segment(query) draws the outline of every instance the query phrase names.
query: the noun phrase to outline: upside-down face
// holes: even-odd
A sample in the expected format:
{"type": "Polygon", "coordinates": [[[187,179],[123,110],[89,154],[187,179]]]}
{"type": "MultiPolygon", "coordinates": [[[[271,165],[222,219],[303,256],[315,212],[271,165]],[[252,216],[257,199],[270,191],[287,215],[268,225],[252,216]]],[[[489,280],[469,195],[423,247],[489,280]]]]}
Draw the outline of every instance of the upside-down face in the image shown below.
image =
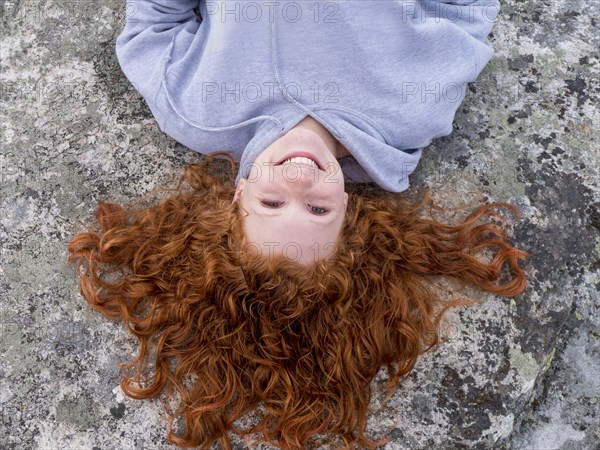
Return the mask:
{"type": "Polygon", "coordinates": [[[248,245],[264,256],[284,255],[290,259],[306,265],[328,257],[334,252],[344,219],[348,197],[344,189],[344,180],[341,168],[336,159],[337,142],[327,130],[310,116],[264,150],[256,159],[248,177],[240,180],[233,201],[239,201],[244,211],[244,229],[248,245]]]}

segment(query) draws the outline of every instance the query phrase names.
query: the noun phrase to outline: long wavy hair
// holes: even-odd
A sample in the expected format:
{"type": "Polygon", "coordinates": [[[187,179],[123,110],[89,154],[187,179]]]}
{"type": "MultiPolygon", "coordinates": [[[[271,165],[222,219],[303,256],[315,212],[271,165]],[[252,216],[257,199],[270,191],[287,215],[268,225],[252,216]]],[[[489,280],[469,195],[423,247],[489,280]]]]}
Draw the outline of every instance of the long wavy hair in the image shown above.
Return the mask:
{"type": "Polygon", "coordinates": [[[120,321],[139,341],[139,355],[121,368],[126,370],[120,385],[125,394],[135,399],[167,398],[168,439],[177,446],[207,449],[216,441],[225,449],[233,448],[227,431],[243,434],[260,433],[261,440],[285,449],[302,449],[316,434],[326,435],[349,448],[356,446],[372,448],[390,440],[375,442],[365,435],[371,382],[381,367],[387,368],[388,401],[401,379],[411,371],[419,355],[442,342],[441,321],[447,308],[475,302],[445,298],[433,281],[441,275],[501,296],[513,296],[522,292],[527,282],[520,263],[527,255],[509,244],[505,231],[505,213],[518,214],[512,205],[501,203],[482,204],[457,224],[444,224],[433,218],[431,197],[426,193],[420,201],[409,201],[402,195],[349,187],[350,197],[338,247],[332,258],[305,267],[279,256],[270,260],[245,252],[240,206],[233,202],[235,163],[224,172],[221,161],[209,157],[204,163],[188,165],[175,188],[160,191],[171,193],[158,201],[125,207],[102,201],[96,210],[97,225],[76,235],[69,244],[70,261],[77,264],[82,297],[109,319],[120,321]],[[237,421],[253,411],[259,416],[253,425],[243,429],[237,421]],[[175,431],[174,420],[186,419],[183,433],[175,431]]]}

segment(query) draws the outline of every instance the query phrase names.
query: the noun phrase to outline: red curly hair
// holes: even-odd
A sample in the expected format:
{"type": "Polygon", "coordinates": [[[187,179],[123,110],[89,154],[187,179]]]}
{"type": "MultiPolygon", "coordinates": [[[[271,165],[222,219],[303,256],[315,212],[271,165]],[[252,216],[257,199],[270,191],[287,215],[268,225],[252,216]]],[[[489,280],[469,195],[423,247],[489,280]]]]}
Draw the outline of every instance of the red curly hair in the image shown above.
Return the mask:
{"type": "Polygon", "coordinates": [[[70,260],[79,267],[81,295],[109,319],[121,321],[140,342],[139,355],[124,367],[137,369],[132,377],[122,377],[121,386],[126,395],[139,400],[164,395],[178,406],[170,415],[168,439],[178,446],[208,449],[217,440],[224,449],[232,449],[228,430],[244,435],[260,432],[264,440],[284,449],[302,449],[312,436],[320,433],[340,438],[348,449],[356,445],[372,448],[387,441],[374,442],[365,435],[371,382],[382,366],[388,368],[388,400],[401,378],[411,371],[419,354],[441,343],[440,322],[448,307],[468,304],[474,301],[444,299],[431,281],[432,276],[446,276],[497,295],[513,296],[522,292],[526,284],[525,273],[518,263],[528,255],[510,245],[499,221],[502,210],[517,214],[513,206],[501,203],[483,204],[456,225],[442,224],[425,213],[433,203],[427,194],[420,202],[410,202],[401,195],[352,188],[337,250],[331,259],[305,267],[279,256],[271,260],[245,252],[239,204],[233,203],[235,163],[226,177],[218,161],[209,157],[204,163],[188,165],[172,196],[150,205],[124,207],[102,201],[97,210],[98,228],[77,234],[69,244],[70,260]],[[244,430],[233,423],[258,407],[260,422],[244,430]],[[185,432],[177,435],[172,424],[176,418],[185,418],[185,432]]]}

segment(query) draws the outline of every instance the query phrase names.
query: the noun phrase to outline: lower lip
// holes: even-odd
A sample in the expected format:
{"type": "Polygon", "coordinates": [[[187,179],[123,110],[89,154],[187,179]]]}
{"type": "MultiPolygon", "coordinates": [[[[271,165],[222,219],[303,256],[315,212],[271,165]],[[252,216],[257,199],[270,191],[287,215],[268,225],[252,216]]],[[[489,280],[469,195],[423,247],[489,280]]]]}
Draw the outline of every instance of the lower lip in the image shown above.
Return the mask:
{"type": "Polygon", "coordinates": [[[316,156],[311,153],[307,152],[294,152],[289,154],[288,154],[276,163],[276,165],[280,165],[281,164],[285,161],[291,158],[296,157],[305,157],[312,160],[316,163],[320,170],[324,170],[322,165],[316,156]]]}

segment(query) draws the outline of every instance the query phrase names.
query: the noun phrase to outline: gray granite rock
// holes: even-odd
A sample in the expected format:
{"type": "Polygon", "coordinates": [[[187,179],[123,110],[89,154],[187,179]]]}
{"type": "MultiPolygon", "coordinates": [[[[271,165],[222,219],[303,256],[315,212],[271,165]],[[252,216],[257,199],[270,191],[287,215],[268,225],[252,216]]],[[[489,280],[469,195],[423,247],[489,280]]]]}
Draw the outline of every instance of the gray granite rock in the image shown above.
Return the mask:
{"type": "MultiPolygon", "coordinates": [[[[494,201],[510,201],[522,208],[523,220],[515,224],[514,240],[532,254],[528,264],[530,284],[525,293],[512,300],[482,294],[479,306],[455,311],[448,316],[454,332],[441,348],[422,357],[387,405],[381,405],[383,372],[374,381],[373,411],[368,420],[371,437],[393,436],[386,449],[589,449],[600,448],[600,61],[599,2],[553,0],[543,2],[506,0],[491,38],[497,53],[470,90],[455,119],[455,133],[430,145],[411,183],[431,186],[440,205],[457,205],[481,195],[494,201]]],[[[123,24],[123,1],[3,0],[0,4],[2,35],[1,48],[0,259],[0,449],[168,449],[160,401],[135,401],[123,396],[118,386],[118,364],[128,361],[136,350],[135,342],[120,326],[91,311],[79,295],[75,270],[67,264],[66,244],[90,217],[98,200],[126,202],[164,184],[198,156],[162,134],[141,98],[122,75],[114,54],[114,42],[123,24]]],[[[234,437],[239,449],[246,445],[234,437]]]]}

